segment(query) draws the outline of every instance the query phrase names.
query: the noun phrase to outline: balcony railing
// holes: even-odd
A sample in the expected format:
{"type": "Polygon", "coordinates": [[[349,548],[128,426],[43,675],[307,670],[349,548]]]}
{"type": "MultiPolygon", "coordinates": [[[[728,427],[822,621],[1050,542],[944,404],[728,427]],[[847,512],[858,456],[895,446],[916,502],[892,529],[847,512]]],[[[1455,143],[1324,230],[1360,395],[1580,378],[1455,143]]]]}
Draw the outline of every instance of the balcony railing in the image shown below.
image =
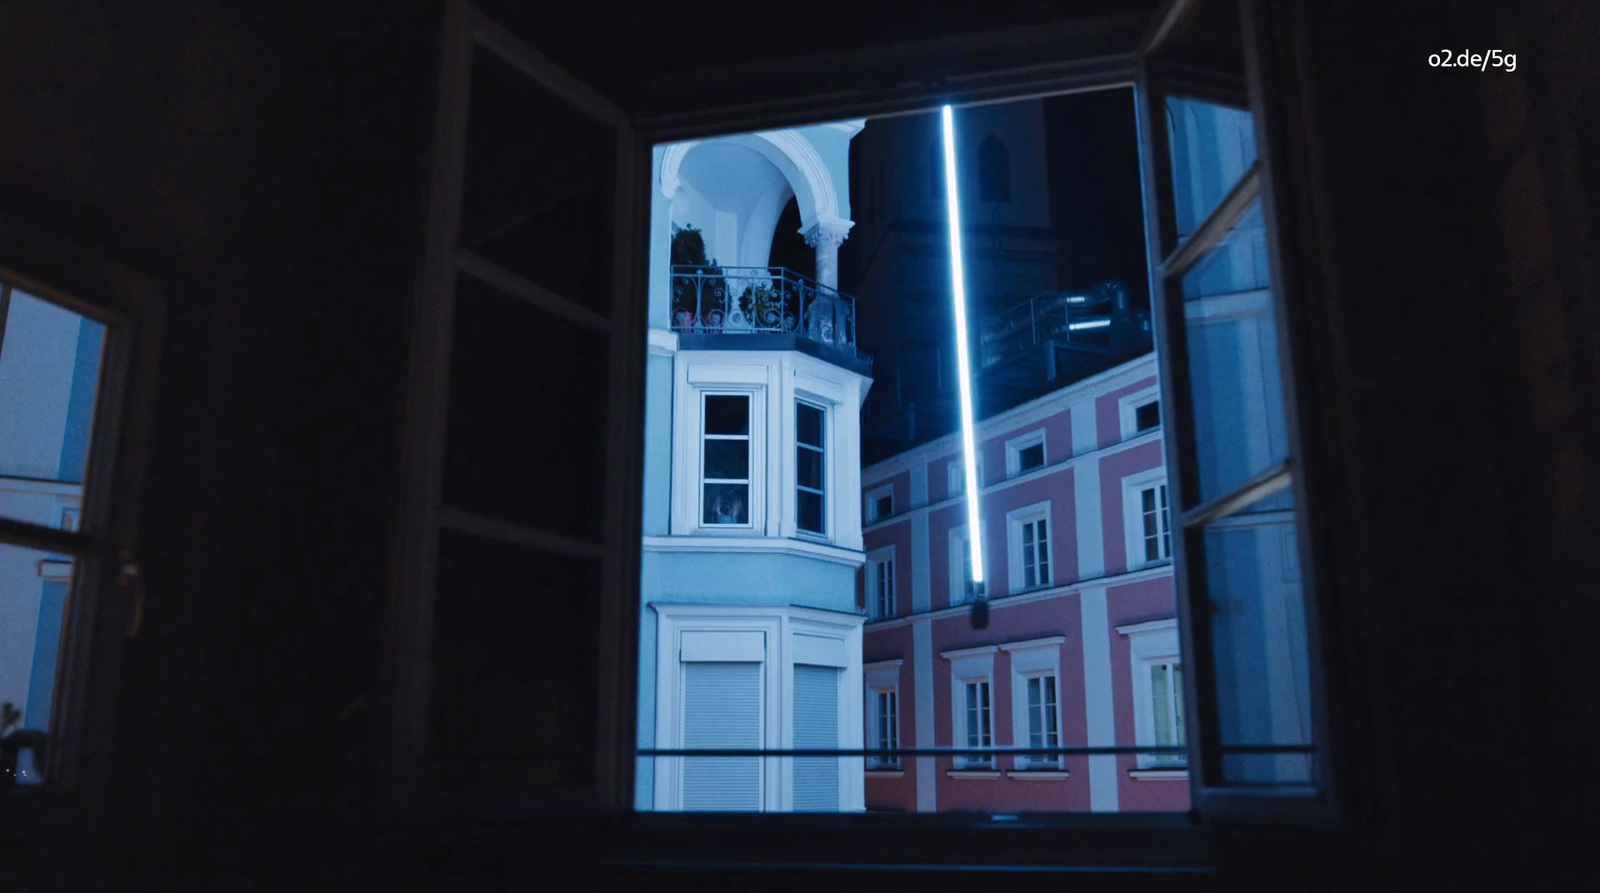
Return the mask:
{"type": "Polygon", "coordinates": [[[1083,293],[1046,292],[1034,296],[985,321],[980,340],[981,350],[980,368],[987,368],[1012,360],[1052,341],[1083,341],[1093,343],[1104,343],[1114,309],[1114,297],[1109,289],[1102,288],[1083,293]]]}
{"type": "Polygon", "coordinates": [[[671,274],[672,305],[671,328],[676,333],[731,335],[758,334],[793,335],[846,352],[855,357],[867,358],[857,350],[855,298],[784,267],[721,267],[673,266],[671,274]]]}

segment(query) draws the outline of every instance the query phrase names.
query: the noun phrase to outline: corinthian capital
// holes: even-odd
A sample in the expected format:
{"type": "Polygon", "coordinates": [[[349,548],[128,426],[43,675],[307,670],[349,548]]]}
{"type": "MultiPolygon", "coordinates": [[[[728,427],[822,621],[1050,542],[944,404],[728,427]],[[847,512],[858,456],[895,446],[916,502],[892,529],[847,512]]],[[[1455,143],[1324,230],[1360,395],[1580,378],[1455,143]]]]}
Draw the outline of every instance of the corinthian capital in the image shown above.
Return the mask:
{"type": "Polygon", "coordinates": [[[815,249],[825,246],[836,248],[846,239],[849,231],[854,225],[853,221],[836,218],[819,218],[815,224],[802,233],[807,244],[815,249]]]}

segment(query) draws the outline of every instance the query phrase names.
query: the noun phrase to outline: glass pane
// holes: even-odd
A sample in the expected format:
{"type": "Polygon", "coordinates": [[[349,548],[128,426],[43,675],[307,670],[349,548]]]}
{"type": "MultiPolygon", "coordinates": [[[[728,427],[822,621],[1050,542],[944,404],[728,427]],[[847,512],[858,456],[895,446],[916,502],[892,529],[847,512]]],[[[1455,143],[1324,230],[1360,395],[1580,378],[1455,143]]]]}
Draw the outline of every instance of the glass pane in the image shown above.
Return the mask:
{"type": "Polygon", "coordinates": [[[81,504],[96,406],[107,326],[48,301],[11,288],[6,299],[0,299],[0,516],[54,528],[71,527],[81,504]]]}
{"type": "Polygon", "coordinates": [[[823,456],[821,452],[800,446],[797,450],[797,463],[796,480],[798,486],[819,490],[823,489],[823,456]]]}
{"type": "Polygon", "coordinates": [[[435,782],[452,787],[493,786],[582,787],[592,783],[597,670],[600,564],[597,559],[567,557],[446,531],[440,538],[434,635],[429,770],[435,782]]]}
{"type": "Polygon", "coordinates": [[[797,442],[820,447],[823,443],[823,412],[819,408],[802,403],[797,405],[797,442]]]}
{"type": "Polygon", "coordinates": [[[1160,423],[1160,407],[1159,402],[1150,402],[1136,408],[1135,413],[1136,431],[1141,432],[1156,428],[1160,423]]]}
{"type": "Polygon", "coordinates": [[[824,500],[822,495],[803,491],[797,491],[797,522],[800,529],[809,532],[820,533],[824,532],[824,500]]]}
{"type": "MultiPolygon", "coordinates": [[[[0,736],[9,732],[8,725],[24,732],[46,733],[49,728],[67,598],[69,594],[74,561],[69,557],[0,543],[0,707],[7,719],[0,719],[0,736]]],[[[0,776],[13,776],[19,784],[37,784],[43,781],[36,753],[31,748],[22,751],[15,766],[0,759],[0,776]]],[[[9,501],[6,493],[0,490],[0,506],[9,501]]]]}
{"type": "Polygon", "coordinates": [[[706,479],[722,479],[743,480],[749,477],[749,444],[747,440],[741,439],[729,440],[709,439],[704,442],[704,471],[706,479]]]}
{"type": "Polygon", "coordinates": [[[1228,233],[1183,276],[1182,285],[1194,426],[1194,448],[1198,472],[1198,496],[1200,503],[1224,494],[1287,457],[1288,443],[1276,330],[1273,318],[1265,228],[1259,200],[1228,233]]]}
{"type": "Polygon", "coordinates": [[[1252,117],[1249,111],[1200,100],[1173,96],[1167,98],[1166,105],[1171,154],[1175,218],[1180,242],[1192,233],[1240,180],[1257,158],[1252,117]]]}
{"type": "Polygon", "coordinates": [[[707,484],[704,488],[703,524],[749,524],[748,507],[748,484],[707,484]]]}
{"type": "Polygon", "coordinates": [[[464,274],[458,281],[443,492],[446,505],[596,542],[602,535],[607,388],[607,337],[542,311],[464,274]]]}
{"type": "Polygon", "coordinates": [[[716,434],[744,435],[749,433],[749,400],[748,396],[732,395],[711,395],[704,398],[704,420],[705,434],[716,434]]]}
{"type": "Polygon", "coordinates": [[[1024,471],[1040,467],[1044,464],[1044,448],[1042,444],[1035,444],[1020,451],[1018,457],[1019,469],[1024,471]]]}
{"type": "MultiPolygon", "coordinates": [[[[1312,738],[1307,630],[1302,587],[1292,569],[1297,540],[1290,490],[1285,490],[1205,527],[1200,535],[1206,592],[1210,599],[1210,633],[1214,665],[1219,739],[1225,750],[1228,745],[1310,745],[1312,738]]],[[[1299,782],[1310,779],[1309,757],[1300,754],[1224,759],[1224,779],[1232,783],[1299,782]]]]}
{"type": "Polygon", "coordinates": [[[596,313],[610,315],[610,249],[616,156],[613,130],[586,117],[489,52],[479,50],[474,57],[465,153],[460,240],[464,247],[596,313]]]}

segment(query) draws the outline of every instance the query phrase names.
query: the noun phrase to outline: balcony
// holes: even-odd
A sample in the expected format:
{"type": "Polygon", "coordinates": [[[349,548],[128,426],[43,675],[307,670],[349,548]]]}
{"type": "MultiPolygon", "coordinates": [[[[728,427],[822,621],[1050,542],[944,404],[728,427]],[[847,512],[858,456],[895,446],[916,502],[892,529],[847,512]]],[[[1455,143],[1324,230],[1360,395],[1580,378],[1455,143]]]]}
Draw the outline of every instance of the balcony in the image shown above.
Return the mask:
{"type": "Polygon", "coordinates": [[[783,267],[720,267],[675,265],[671,269],[672,308],[670,325],[684,347],[704,349],[797,349],[869,374],[873,358],[857,347],[855,298],[783,267]]]}

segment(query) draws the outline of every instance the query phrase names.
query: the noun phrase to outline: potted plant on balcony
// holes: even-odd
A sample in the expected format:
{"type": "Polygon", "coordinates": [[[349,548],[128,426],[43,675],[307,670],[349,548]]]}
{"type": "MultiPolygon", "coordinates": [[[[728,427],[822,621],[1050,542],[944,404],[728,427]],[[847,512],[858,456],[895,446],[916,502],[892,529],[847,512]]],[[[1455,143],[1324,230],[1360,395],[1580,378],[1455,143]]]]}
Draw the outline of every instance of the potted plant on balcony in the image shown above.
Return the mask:
{"type": "Polygon", "coordinates": [[[727,287],[714,258],[707,260],[703,231],[692,224],[679,225],[673,224],[670,246],[672,302],[671,323],[675,330],[692,331],[697,323],[711,331],[720,330],[726,317],[727,287]]]}

